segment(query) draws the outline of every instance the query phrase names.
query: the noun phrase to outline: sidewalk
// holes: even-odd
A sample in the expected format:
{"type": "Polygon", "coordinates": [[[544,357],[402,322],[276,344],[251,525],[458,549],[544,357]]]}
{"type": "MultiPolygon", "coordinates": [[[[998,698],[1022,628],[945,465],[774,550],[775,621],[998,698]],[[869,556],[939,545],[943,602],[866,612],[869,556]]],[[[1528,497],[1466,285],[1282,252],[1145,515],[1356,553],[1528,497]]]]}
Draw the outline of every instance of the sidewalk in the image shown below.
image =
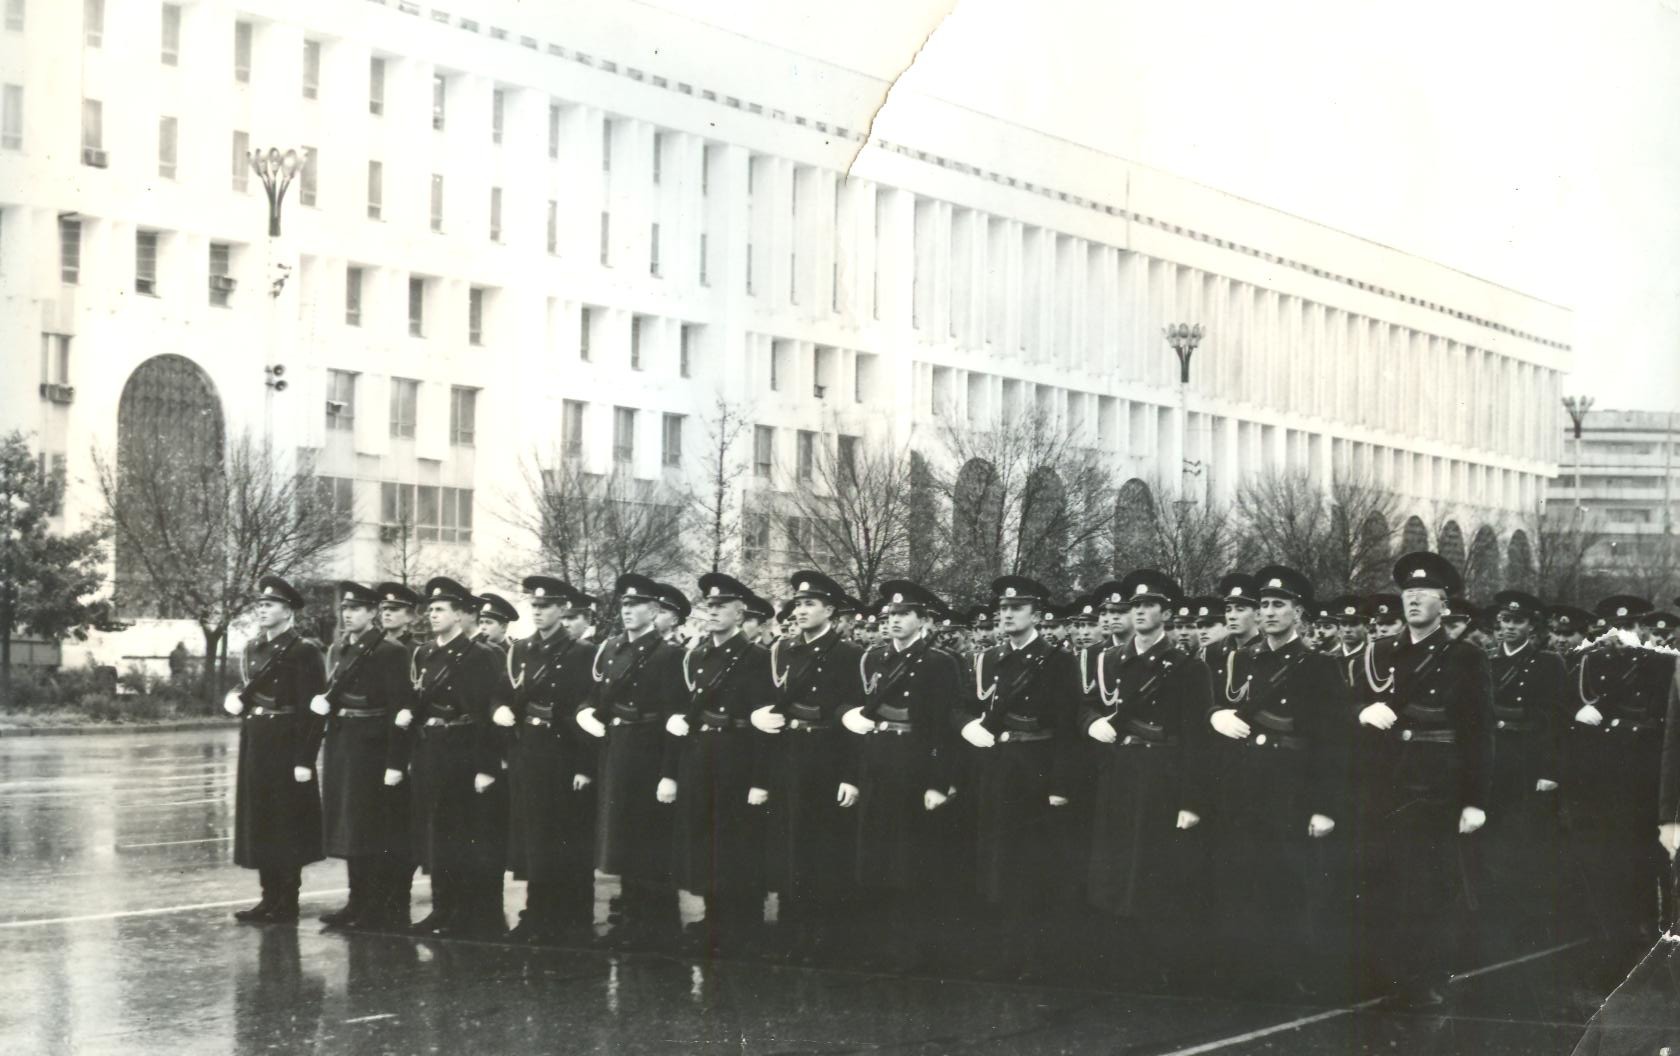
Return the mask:
{"type": "Polygon", "coordinates": [[[18,737],[74,736],[81,735],[143,733],[228,728],[237,726],[239,720],[233,718],[211,717],[194,720],[174,720],[154,722],[108,722],[51,726],[7,726],[5,717],[0,717],[0,738],[18,737]]]}

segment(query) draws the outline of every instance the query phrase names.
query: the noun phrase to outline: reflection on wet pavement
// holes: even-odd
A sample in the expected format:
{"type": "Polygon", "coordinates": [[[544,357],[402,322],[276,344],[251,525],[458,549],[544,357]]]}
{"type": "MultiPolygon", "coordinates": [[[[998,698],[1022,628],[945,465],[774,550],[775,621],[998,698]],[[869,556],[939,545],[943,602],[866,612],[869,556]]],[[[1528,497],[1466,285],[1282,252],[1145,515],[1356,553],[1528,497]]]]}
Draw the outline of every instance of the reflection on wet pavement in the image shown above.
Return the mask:
{"type": "MultiPolygon", "coordinates": [[[[234,731],[0,740],[0,949],[6,968],[0,1003],[0,1053],[348,1053],[481,1052],[826,1054],[890,1049],[901,1053],[1115,1053],[1187,1056],[1191,1053],[1569,1053],[1594,1012],[1643,952],[1576,946],[1462,982],[1445,1016],[1194,997],[1104,993],[1078,987],[1033,987],[697,960],[322,931],[312,916],[342,901],[343,864],[318,863],[303,874],[308,923],[296,928],[238,926],[227,913],[254,900],[255,878],[229,864],[234,731]]],[[[1663,1033],[1661,1007],[1642,1012],[1646,1039],[1663,1033]]],[[[508,907],[522,905],[523,884],[508,883],[508,907]]],[[[427,898],[424,879],[416,882],[417,917],[427,898]]],[[[1602,1031],[1608,1053],[1619,1034],[1612,1023],[1602,1031]]]]}

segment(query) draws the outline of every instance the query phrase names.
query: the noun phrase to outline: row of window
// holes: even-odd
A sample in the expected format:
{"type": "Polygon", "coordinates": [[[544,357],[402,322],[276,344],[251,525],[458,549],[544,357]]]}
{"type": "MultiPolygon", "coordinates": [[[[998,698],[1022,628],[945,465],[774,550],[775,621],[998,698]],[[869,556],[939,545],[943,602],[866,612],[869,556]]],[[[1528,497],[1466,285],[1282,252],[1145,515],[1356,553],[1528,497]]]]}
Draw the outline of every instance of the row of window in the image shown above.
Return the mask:
{"type": "MultiPolygon", "coordinates": [[[[635,463],[636,438],[640,411],[632,408],[613,407],[612,455],[614,464],[628,466],[635,463]]],[[[566,458],[581,459],[585,458],[584,424],[588,406],[584,401],[562,400],[561,435],[562,453],[566,458]]],[[[686,422],[686,415],[665,413],[661,417],[661,466],[675,469],[682,465],[683,451],[683,434],[686,422]]]]}
{"type": "MultiPolygon", "coordinates": [[[[328,369],[325,424],[329,430],[353,431],[357,410],[357,372],[328,369]]],[[[389,433],[392,438],[414,439],[417,429],[420,380],[392,377],[389,407],[389,433]]],[[[479,390],[471,387],[451,386],[450,395],[449,443],[456,446],[473,446],[476,438],[476,403],[479,390]]]]}
{"type": "MultiPolygon", "coordinates": [[[[473,489],[380,480],[379,520],[381,541],[389,543],[418,542],[471,543],[473,529],[473,489]]],[[[318,499],[336,517],[347,523],[357,522],[356,479],[320,475],[316,478],[318,499]]]]}

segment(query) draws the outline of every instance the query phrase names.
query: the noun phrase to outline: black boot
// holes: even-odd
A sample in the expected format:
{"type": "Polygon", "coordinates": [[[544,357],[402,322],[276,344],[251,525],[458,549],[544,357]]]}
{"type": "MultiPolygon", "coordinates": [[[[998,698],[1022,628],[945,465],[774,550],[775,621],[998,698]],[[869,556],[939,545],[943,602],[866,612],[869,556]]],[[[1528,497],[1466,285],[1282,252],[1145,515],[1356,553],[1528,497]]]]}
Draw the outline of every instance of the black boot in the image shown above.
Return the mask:
{"type": "Polygon", "coordinates": [[[364,897],[363,889],[367,880],[367,871],[362,859],[358,857],[351,857],[346,860],[347,885],[349,889],[349,896],[345,905],[336,910],[321,914],[318,918],[320,922],[330,927],[343,927],[353,925],[361,914],[364,897]]]}
{"type": "Polygon", "coordinates": [[[301,868],[294,867],[276,872],[280,887],[271,910],[265,920],[269,923],[296,923],[299,917],[299,895],[301,884],[301,868]]]}
{"type": "Polygon", "coordinates": [[[236,920],[247,923],[266,923],[275,906],[277,887],[270,869],[259,869],[258,873],[262,894],[258,903],[246,909],[236,911],[233,915],[236,920]]]}

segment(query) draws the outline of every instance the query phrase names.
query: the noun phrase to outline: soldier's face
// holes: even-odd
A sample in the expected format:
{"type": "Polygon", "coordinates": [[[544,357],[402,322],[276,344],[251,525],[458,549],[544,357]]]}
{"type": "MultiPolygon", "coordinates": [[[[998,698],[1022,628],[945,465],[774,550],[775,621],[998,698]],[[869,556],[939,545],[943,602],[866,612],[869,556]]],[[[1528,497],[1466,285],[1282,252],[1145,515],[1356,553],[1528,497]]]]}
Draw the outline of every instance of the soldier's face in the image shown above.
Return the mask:
{"type": "Polygon", "coordinates": [[[414,622],[414,612],[411,607],[400,605],[382,604],[379,611],[380,622],[384,630],[389,633],[397,633],[407,629],[414,622]]]}
{"type": "Polygon", "coordinates": [[[833,620],[834,610],[832,606],[818,598],[800,598],[795,603],[793,611],[793,622],[798,630],[808,632],[820,631],[833,620]]]}
{"type": "Polygon", "coordinates": [[[1239,603],[1232,602],[1225,605],[1225,626],[1230,633],[1240,638],[1251,637],[1258,629],[1259,614],[1257,609],[1245,602],[1239,603]]]}
{"type": "Polygon", "coordinates": [[[662,633],[667,633],[676,628],[680,621],[677,614],[662,607],[655,610],[654,617],[654,626],[662,633]]]}
{"type": "Polygon", "coordinates": [[[1448,636],[1455,641],[1463,637],[1469,626],[1468,621],[1462,620],[1449,620],[1444,623],[1444,628],[1448,636]]]}
{"type": "Polygon", "coordinates": [[[1392,619],[1374,621],[1372,625],[1371,636],[1374,640],[1379,640],[1393,637],[1399,634],[1402,625],[1401,621],[1392,619]]]}
{"type": "Polygon", "coordinates": [[[490,617],[480,617],[477,621],[477,626],[485,639],[492,642],[500,642],[507,637],[507,624],[490,617]]]}
{"type": "Polygon", "coordinates": [[[1297,628],[1303,611],[1298,603],[1286,598],[1268,596],[1260,598],[1259,619],[1261,628],[1268,636],[1285,636],[1297,628]]]}
{"type": "Polygon", "coordinates": [[[1199,622],[1197,628],[1197,637],[1200,644],[1205,648],[1225,639],[1229,632],[1223,623],[1217,623],[1199,622]]]}
{"type": "Polygon", "coordinates": [[[1135,632],[1144,635],[1150,635],[1161,629],[1165,621],[1166,611],[1164,606],[1157,601],[1141,601],[1133,604],[1130,611],[1132,625],[1135,632]]]}
{"type": "Polygon", "coordinates": [[[740,628],[744,636],[753,641],[757,641],[762,635],[764,621],[758,616],[744,615],[741,621],[740,628]]]}
{"type": "Polygon", "coordinates": [[[1122,610],[1104,608],[1099,610],[1096,628],[1101,635],[1112,635],[1120,632],[1125,624],[1126,620],[1126,613],[1122,610]]]}
{"type": "Polygon", "coordinates": [[[254,615],[259,627],[265,630],[273,630],[282,627],[290,620],[291,611],[288,606],[274,599],[265,598],[258,601],[254,608],[254,615]]]}
{"type": "Polygon", "coordinates": [[[1082,622],[1071,625],[1070,634],[1075,645],[1081,648],[1085,648],[1095,644],[1100,638],[1097,623],[1082,622]]]}
{"type": "Polygon", "coordinates": [[[926,626],[922,617],[914,608],[905,610],[891,613],[886,618],[886,632],[896,643],[907,644],[915,639],[926,626]]]}
{"type": "Polygon", "coordinates": [[[1007,635],[1024,634],[1033,629],[1039,620],[1039,615],[1031,604],[1023,602],[1006,602],[998,606],[998,631],[1007,635]]]}
{"type": "Polygon", "coordinates": [[[435,601],[427,605],[426,614],[431,631],[434,635],[443,636],[459,630],[464,620],[465,614],[452,603],[444,601],[435,601]]]}
{"type": "Polygon", "coordinates": [[[538,631],[544,633],[550,633],[559,625],[561,609],[557,603],[550,601],[533,601],[531,610],[532,622],[538,631]]]}
{"type": "Polygon", "coordinates": [[[1497,619],[1496,639],[1504,644],[1519,645],[1526,641],[1532,632],[1532,627],[1528,619],[1501,612],[1497,619]]]}
{"type": "Polygon", "coordinates": [[[371,607],[364,604],[347,602],[340,605],[340,617],[344,630],[351,634],[362,634],[372,627],[375,617],[375,612],[371,607]]]}
{"type": "Polygon", "coordinates": [[[1406,623],[1413,627],[1420,628],[1430,627],[1441,618],[1445,605],[1444,593],[1437,588],[1415,587],[1402,591],[1402,605],[1406,623]]]}
{"type": "Polygon", "coordinates": [[[1367,632],[1363,624],[1358,622],[1344,622],[1338,625],[1338,636],[1343,647],[1356,648],[1365,643],[1367,636],[1367,632]]]}
{"type": "Polygon", "coordinates": [[[709,601],[705,613],[707,630],[716,635],[729,635],[741,626],[744,609],[742,601],[709,601]]]}
{"type": "Polygon", "coordinates": [[[581,640],[591,625],[589,620],[585,615],[569,614],[558,618],[564,631],[573,638],[581,640]]]}
{"type": "Polygon", "coordinates": [[[652,626],[655,618],[655,607],[652,602],[638,598],[626,598],[621,604],[621,619],[627,632],[640,632],[652,626]]]}

